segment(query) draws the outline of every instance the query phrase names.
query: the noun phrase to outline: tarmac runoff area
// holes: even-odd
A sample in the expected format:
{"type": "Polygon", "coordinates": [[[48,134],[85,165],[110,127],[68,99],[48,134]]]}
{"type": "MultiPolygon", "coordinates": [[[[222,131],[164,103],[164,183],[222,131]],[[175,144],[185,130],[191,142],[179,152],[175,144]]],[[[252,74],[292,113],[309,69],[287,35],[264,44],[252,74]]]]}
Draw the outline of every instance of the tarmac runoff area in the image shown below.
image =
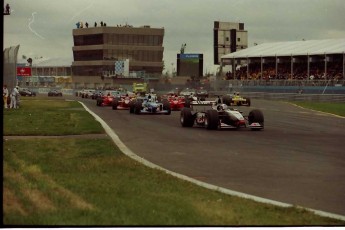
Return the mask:
{"type": "Polygon", "coordinates": [[[217,186],[199,181],[181,174],[176,173],[165,169],[142,158],[138,156],[133,152],[122,142],[114,131],[109,127],[107,123],[96,114],[89,109],[85,104],[79,101],[86,110],[99,122],[105,130],[109,137],[110,137],[123,153],[135,160],[151,168],[162,170],[166,173],[183,180],[188,181],[202,187],[213,190],[221,192],[225,194],[231,195],[247,199],[253,200],[257,202],[274,205],[281,207],[293,207],[302,208],[306,210],[310,211],[320,216],[332,218],[341,220],[345,221],[345,216],[317,210],[294,205],[277,201],[263,198],[227,189],[217,186]]]}

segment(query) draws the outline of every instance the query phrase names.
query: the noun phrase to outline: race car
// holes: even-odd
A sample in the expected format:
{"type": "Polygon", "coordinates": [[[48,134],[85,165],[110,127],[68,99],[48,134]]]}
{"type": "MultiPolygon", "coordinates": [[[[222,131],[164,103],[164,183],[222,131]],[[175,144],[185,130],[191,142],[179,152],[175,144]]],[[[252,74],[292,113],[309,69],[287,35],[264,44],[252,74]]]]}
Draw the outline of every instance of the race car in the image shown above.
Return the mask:
{"type": "Polygon", "coordinates": [[[113,90],[107,90],[107,91],[96,99],[96,105],[99,106],[112,106],[113,101],[115,98],[119,98],[121,94],[120,93],[119,91],[113,90]]]}
{"type": "Polygon", "coordinates": [[[146,95],[144,96],[146,97],[138,97],[134,100],[130,102],[130,107],[129,111],[130,113],[139,114],[163,114],[170,115],[171,113],[171,109],[170,104],[167,100],[163,100],[163,102],[159,102],[156,95],[150,94],[146,95]]]}
{"type": "Polygon", "coordinates": [[[236,92],[232,95],[227,95],[223,96],[223,103],[229,106],[234,106],[232,105],[241,106],[250,106],[251,104],[250,98],[242,97],[239,94],[239,92],[236,92]]]}
{"type": "Polygon", "coordinates": [[[175,111],[180,110],[184,107],[185,107],[186,98],[183,96],[179,96],[173,92],[168,92],[167,94],[162,96],[161,98],[164,100],[165,100],[169,101],[171,109],[171,110],[175,111]]]}
{"type": "Polygon", "coordinates": [[[22,96],[36,96],[36,93],[26,88],[20,88],[19,90],[19,94],[22,96]]]}
{"type": "Polygon", "coordinates": [[[196,95],[200,100],[205,101],[207,97],[208,99],[209,95],[209,94],[207,90],[202,88],[201,88],[196,91],[196,95]]]}
{"type": "Polygon", "coordinates": [[[194,89],[186,88],[182,90],[179,94],[180,96],[189,97],[194,96],[196,94],[196,90],[194,89]]]}
{"type": "Polygon", "coordinates": [[[167,100],[169,101],[171,110],[181,110],[184,106],[185,108],[185,104],[186,100],[184,96],[180,96],[175,95],[171,96],[168,96],[167,100]]]}
{"type": "Polygon", "coordinates": [[[96,101],[96,105],[99,106],[111,106],[114,99],[114,97],[110,95],[104,95],[102,96],[97,98],[96,101]]]}
{"type": "Polygon", "coordinates": [[[112,102],[112,108],[113,110],[122,109],[128,109],[130,108],[130,104],[134,99],[134,97],[127,94],[122,96],[121,96],[118,98],[114,98],[112,102]]]}
{"type": "Polygon", "coordinates": [[[224,105],[221,101],[219,97],[216,101],[194,101],[190,103],[190,108],[182,108],[180,115],[180,122],[183,127],[193,127],[194,125],[207,128],[209,130],[213,130],[226,128],[233,129],[238,129],[242,127],[248,127],[252,130],[260,130],[264,128],[264,117],[262,111],[257,109],[250,111],[248,116],[243,116],[241,112],[236,109],[230,108],[225,104],[224,105]]]}

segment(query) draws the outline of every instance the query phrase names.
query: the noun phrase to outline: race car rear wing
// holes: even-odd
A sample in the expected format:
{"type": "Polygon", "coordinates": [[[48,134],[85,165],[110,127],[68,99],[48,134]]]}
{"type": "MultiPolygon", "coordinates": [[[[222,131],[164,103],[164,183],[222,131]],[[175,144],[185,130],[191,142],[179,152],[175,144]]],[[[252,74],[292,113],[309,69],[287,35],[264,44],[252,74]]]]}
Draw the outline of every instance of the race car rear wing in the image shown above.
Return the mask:
{"type": "Polygon", "coordinates": [[[216,101],[193,101],[191,102],[190,103],[190,107],[192,111],[199,112],[204,112],[208,110],[213,109],[214,106],[216,106],[216,101]]]}

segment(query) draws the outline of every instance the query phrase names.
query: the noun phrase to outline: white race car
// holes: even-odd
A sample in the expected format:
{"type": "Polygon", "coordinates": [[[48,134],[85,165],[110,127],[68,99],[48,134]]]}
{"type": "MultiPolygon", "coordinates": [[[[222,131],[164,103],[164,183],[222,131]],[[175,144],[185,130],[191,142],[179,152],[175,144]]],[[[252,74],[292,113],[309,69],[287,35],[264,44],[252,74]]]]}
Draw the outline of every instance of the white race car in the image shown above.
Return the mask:
{"type": "Polygon", "coordinates": [[[248,127],[252,130],[260,130],[264,128],[264,118],[263,114],[261,110],[255,109],[249,112],[249,116],[243,116],[242,113],[235,109],[229,107],[225,104],[221,103],[220,97],[215,101],[194,101],[190,103],[190,108],[182,108],[180,115],[180,122],[183,127],[191,127],[195,125],[198,126],[205,127],[210,130],[220,129],[225,128],[232,128],[237,129],[243,127],[248,127]]]}

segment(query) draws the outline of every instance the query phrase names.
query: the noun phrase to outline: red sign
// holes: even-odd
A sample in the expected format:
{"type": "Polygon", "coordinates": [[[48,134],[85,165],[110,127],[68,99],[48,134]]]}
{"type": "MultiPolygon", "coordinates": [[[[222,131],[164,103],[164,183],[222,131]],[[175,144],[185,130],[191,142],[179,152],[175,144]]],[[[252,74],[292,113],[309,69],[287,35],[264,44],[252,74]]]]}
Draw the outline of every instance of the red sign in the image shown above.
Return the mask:
{"type": "Polygon", "coordinates": [[[31,68],[29,67],[17,67],[17,76],[32,76],[31,72],[31,68]]]}

